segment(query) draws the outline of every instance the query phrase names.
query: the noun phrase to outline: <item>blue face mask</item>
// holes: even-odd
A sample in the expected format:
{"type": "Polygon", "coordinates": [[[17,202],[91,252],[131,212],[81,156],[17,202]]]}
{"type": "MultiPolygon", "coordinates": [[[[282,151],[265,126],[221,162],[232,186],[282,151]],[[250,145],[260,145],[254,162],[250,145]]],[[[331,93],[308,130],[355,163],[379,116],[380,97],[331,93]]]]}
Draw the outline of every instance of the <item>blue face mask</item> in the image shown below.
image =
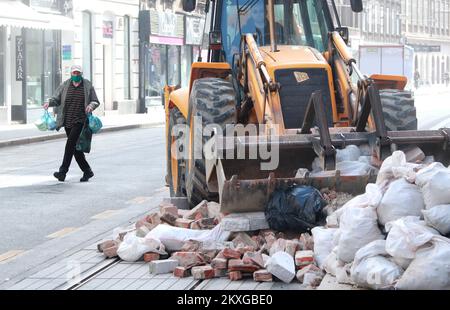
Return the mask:
{"type": "Polygon", "coordinates": [[[76,83],[78,83],[82,80],[82,76],[80,75],[71,75],[71,80],[76,83]]]}

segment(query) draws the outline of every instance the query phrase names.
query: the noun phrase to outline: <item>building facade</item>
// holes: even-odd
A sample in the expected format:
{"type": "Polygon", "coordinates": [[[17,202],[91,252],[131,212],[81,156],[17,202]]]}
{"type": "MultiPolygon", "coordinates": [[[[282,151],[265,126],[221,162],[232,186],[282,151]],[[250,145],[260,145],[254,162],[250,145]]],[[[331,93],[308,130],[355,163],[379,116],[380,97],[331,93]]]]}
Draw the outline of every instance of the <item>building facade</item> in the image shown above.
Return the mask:
{"type": "Polygon", "coordinates": [[[142,0],[141,5],[141,11],[140,15],[141,23],[140,35],[141,49],[141,106],[158,105],[162,104],[163,90],[166,85],[175,86],[188,86],[191,67],[192,62],[197,60],[201,52],[201,46],[203,38],[205,24],[204,9],[205,1],[197,1],[196,11],[190,13],[184,12],[180,0],[142,0]]]}
{"type": "Polygon", "coordinates": [[[421,84],[432,85],[444,83],[444,74],[450,72],[450,0],[370,0],[364,1],[364,12],[357,14],[352,12],[348,2],[344,0],[336,0],[337,7],[341,17],[342,24],[350,28],[351,37],[350,45],[356,57],[358,53],[359,45],[379,44],[398,45],[408,45],[414,49],[414,71],[419,72],[421,84]]]}
{"type": "Polygon", "coordinates": [[[96,111],[99,115],[119,113],[137,113],[139,63],[138,30],[139,0],[5,0],[0,2],[0,122],[3,124],[12,122],[27,123],[35,121],[42,112],[41,106],[54,92],[59,84],[70,77],[70,67],[74,64],[83,65],[84,76],[92,81],[101,102],[100,108],[96,111]]]}

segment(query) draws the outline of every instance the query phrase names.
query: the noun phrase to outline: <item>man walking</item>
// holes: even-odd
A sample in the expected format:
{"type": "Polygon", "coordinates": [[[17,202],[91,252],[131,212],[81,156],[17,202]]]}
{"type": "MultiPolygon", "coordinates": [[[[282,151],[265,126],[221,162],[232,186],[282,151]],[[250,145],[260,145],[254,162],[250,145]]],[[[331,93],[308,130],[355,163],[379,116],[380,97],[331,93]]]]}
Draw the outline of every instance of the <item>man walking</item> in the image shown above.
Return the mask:
{"type": "Polygon", "coordinates": [[[63,161],[58,172],[54,173],[55,178],[62,182],[65,180],[68,171],[73,157],[74,156],[80,168],[83,172],[83,176],[79,182],[86,182],[95,175],[87,162],[83,152],[76,150],[76,145],[82,131],[87,121],[87,115],[97,108],[100,104],[93,86],[90,81],[82,77],[82,70],[81,66],[75,65],[71,67],[71,78],[62,83],[58,88],[54,97],[50,98],[48,103],[43,104],[44,109],[48,109],[48,107],[59,107],[59,113],[57,113],[57,131],[62,127],[65,128],[67,139],[63,161]]]}

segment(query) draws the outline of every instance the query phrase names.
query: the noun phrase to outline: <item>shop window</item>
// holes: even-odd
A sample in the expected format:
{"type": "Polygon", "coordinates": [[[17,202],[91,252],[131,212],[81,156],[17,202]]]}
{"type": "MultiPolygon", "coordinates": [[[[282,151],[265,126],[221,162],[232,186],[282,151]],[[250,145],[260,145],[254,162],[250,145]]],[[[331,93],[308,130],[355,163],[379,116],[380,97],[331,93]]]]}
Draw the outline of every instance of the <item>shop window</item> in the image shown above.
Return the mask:
{"type": "Polygon", "coordinates": [[[189,45],[186,45],[181,48],[181,86],[184,87],[188,86],[190,77],[191,65],[193,61],[193,47],[189,45]]]}
{"type": "Polygon", "coordinates": [[[83,68],[83,74],[86,79],[92,80],[92,62],[93,58],[92,51],[92,14],[87,11],[83,11],[82,14],[82,54],[83,62],[82,60],[83,68]]]}
{"type": "Polygon", "coordinates": [[[123,58],[124,64],[124,99],[131,99],[131,77],[130,70],[131,72],[130,63],[130,17],[128,16],[124,16],[124,60],[123,58]]]}
{"type": "Polygon", "coordinates": [[[174,86],[175,85],[180,85],[181,80],[180,59],[180,46],[169,46],[168,49],[168,66],[167,70],[168,74],[168,85],[174,86]]]}
{"type": "Polygon", "coordinates": [[[150,97],[159,96],[163,95],[163,89],[166,84],[167,86],[167,54],[165,45],[151,44],[148,50],[148,76],[146,88],[146,96],[150,97]]]}
{"type": "Polygon", "coordinates": [[[5,36],[5,29],[4,27],[0,27],[0,106],[4,106],[5,104],[5,47],[6,43],[5,36]]]}
{"type": "Polygon", "coordinates": [[[43,100],[43,86],[44,70],[43,66],[44,50],[44,46],[43,42],[44,36],[42,30],[27,30],[25,43],[26,47],[26,85],[26,100],[28,106],[35,106],[37,107],[41,105],[43,100]]]}

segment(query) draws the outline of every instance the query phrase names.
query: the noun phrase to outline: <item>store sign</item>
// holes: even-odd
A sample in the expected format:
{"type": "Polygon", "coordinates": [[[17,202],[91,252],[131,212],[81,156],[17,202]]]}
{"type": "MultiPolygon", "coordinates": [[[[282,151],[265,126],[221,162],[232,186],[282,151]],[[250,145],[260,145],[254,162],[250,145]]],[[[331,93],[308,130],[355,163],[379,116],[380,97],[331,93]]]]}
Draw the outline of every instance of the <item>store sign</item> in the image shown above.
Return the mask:
{"type": "Polygon", "coordinates": [[[17,36],[16,39],[16,81],[23,81],[24,77],[24,64],[25,66],[24,59],[24,44],[23,39],[21,36],[17,36]]]}
{"type": "Polygon", "coordinates": [[[431,53],[435,52],[437,53],[441,52],[441,46],[437,45],[432,46],[430,45],[423,45],[407,44],[410,46],[414,49],[415,52],[420,52],[431,53]]]}
{"type": "Polygon", "coordinates": [[[185,44],[190,45],[201,45],[203,34],[204,27],[205,23],[205,19],[196,17],[186,16],[185,35],[185,44]]]}
{"type": "Polygon", "coordinates": [[[113,38],[113,22],[111,21],[103,21],[103,38],[113,38]]]}
{"type": "Polygon", "coordinates": [[[162,11],[150,10],[150,24],[151,35],[156,36],[178,38],[184,38],[184,15],[176,14],[170,11],[162,11]]]}

